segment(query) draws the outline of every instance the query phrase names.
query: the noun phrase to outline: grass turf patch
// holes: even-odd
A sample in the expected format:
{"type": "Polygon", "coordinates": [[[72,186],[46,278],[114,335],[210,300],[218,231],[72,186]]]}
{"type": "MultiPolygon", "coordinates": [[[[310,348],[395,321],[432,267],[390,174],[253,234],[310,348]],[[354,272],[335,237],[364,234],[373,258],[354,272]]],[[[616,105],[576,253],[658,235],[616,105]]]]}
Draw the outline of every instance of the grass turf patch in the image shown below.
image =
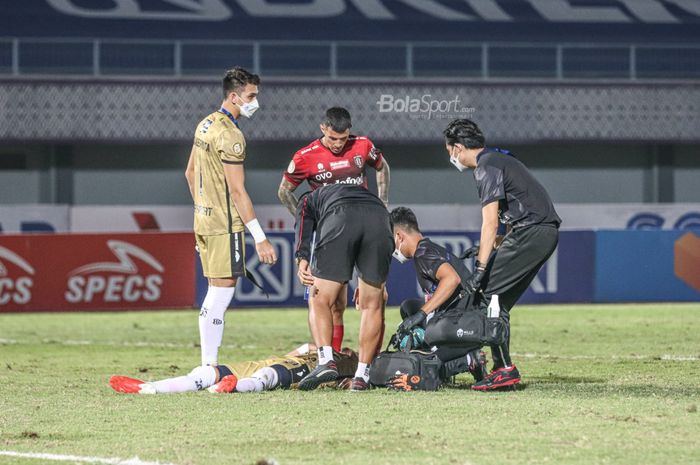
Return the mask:
{"type": "MultiPolygon", "coordinates": [[[[513,313],[512,350],[525,384],[518,392],[482,393],[470,391],[471,377],[458,376],[457,384],[435,393],[395,393],[377,389],[366,393],[277,391],[258,394],[211,395],[205,392],[151,397],[115,394],[106,383],[110,375],[120,374],[152,380],[185,374],[200,361],[196,311],[0,315],[0,450],[128,458],[137,456],[144,460],[199,465],[218,463],[253,464],[261,458],[274,458],[281,464],[487,464],[696,463],[700,461],[700,420],[697,409],[700,399],[700,305],[589,305],[518,307],[513,313]]],[[[227,315],[227,328],[220,358],[222,362],[255,359],[283,353],[309,340],[305,310],[232,310],[227,315]]],[[[358,311],[347,310],[345,345],[357,347],[358,311]]],[[[34,465],[34,459],[0,457],[1,464],[34,465]]],[[[398,322],[398,310],[387,311],[387,335],[398,322]]]]}

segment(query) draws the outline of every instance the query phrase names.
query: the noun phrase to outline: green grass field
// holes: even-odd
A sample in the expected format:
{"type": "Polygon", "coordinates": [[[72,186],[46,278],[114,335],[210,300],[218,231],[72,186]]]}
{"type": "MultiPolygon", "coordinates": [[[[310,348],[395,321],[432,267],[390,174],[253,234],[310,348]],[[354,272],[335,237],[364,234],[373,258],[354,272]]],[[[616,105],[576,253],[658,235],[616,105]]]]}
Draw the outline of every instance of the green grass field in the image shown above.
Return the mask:
{"type": "MultiPolygon", "coordinates": [[[[199,361],[196,311],[0,315],[0,450],[99,457],[133,458],[182,465],[254,464],[263,459],[274,459],[281,464],[480,464],[700,464],[700,304],[672,305],[646,305],[520,306],[513,313],[512,352],[523,377],[523,388],[517,392],[481,393],[470,391],[471,377],[459,376],[457,385],[434,393],[396,393],[377,389],[367,393],[275,391],[259,394],[214,395],[204,392],[175,395],[143,396],[116,394],[106,383],[111,374],[131,375],[149,380],[185,374],[199,361]]],[[[221,362],[254,359],[287,351],[308,340],[305,310],[246,311],[229,311],[221,362]]],[[[358,311],[347,311],[346,345],[357,346],[358,311]]],[[[0,455],[0,465],[29,465],[56,462],[0,455]]],[[[397,309],[388,310],[387,328],[397,325],[397,309]]]]}

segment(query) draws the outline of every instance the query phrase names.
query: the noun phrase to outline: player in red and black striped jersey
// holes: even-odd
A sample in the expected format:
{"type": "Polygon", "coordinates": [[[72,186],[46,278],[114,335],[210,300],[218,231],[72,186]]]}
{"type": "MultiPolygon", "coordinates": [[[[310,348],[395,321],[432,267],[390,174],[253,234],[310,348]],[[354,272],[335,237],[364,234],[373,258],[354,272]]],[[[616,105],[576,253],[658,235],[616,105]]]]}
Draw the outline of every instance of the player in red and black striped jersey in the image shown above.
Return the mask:
{"type": "MultiPolygon", "coordinates": [[[[345,108],[333,107],[326,111],[325,118],[320,125],[322,136],[295,153],[283,175],[278,193],[280,201],[295,217],[298,200],[294,192],[305,180],[312,191],[322,186],[332,184],[351,184],[368,188],[366,166],[376,169],[377,195],[386,206],[388,205],[388,192],[390,180],[389,167],[381,151],[377,149],[369,138],[350,134],[351,116],[345,108]]],[[[333,338],[332,345],[336,351],[341,348],[344,331],[343,316],[347,303],[347,290],[345,286],[333,308],[333,338]]]]}

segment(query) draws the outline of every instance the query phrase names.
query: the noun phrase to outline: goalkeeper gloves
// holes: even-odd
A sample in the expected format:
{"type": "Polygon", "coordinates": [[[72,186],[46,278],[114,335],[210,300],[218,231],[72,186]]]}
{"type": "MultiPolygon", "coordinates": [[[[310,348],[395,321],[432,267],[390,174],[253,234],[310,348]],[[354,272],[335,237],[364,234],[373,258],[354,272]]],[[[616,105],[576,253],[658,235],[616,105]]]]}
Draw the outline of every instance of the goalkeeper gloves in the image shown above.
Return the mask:
{"type": "Polygon", "coordinates": [[[426,321],[427,315],[421,310],[403,320],[401,324],[399,325],[398,330],[399,333],[405,333],[407,332],[416,326],[422,325],[426,321]]]}

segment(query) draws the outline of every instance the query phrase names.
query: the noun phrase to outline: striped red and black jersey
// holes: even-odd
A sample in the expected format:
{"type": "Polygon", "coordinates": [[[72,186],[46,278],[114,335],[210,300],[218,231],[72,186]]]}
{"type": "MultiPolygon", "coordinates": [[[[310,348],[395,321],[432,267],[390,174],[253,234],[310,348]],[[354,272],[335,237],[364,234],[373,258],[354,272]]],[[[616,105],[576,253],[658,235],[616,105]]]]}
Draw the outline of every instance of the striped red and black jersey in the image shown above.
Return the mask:
{"type": "Polygon", "coordinates": [[[381,151],[377,149],[368,137],[351,135],[340,153],[336,155],[323,145],[319,138],[295,153],[287,169],[284,173],[284,178],[296,187],[307,181],[312,191],[319,187],[331,184],[350,184],[357,185],[367,188],[366,165],[378,170],[382,170],[383,156],[381,151]]]}

